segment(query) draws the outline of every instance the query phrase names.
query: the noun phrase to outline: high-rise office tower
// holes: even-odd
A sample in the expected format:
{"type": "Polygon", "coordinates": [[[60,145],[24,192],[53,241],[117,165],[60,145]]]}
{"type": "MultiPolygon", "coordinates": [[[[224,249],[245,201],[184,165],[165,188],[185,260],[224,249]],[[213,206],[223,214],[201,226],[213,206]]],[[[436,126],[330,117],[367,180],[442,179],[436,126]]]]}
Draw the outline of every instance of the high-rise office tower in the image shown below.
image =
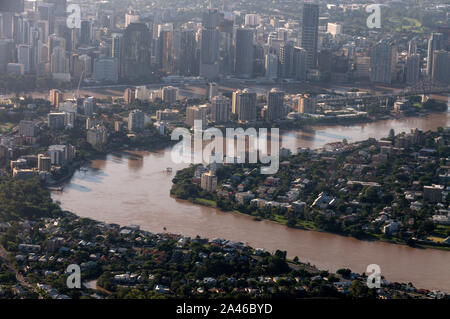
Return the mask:
{"type": "Polygon", "coordinates": [[[284,99],[284,92],[280,91],[275,88],[273,88],[268,92],[267,97],[267,108],[266,119],[269,123],[270,122],[280,119],[283,115],[284,99]]]}
{"type": "Polygon", "coordinates": [[[397,61],[397,50],[395,45],[390,41],[386,40],[382,40],[374,46],[371,51],[371,81],[374,82],[389,84],[392,82],[395,72],[396,65],[397,61]]]}
{"type": "Polygon", "coordinates": [[[92,116],[94,111],[94,97],[86,97],[83,101],[83,107],[84,115],[87,116],[92,116]]]}
{"type": "Polygon", "coordinates": [[[66,14],[67,4],[67,0],[45,0],[44,2],[53,4],[54,6],[55,14],[58,16],[65,16],[66,14]]]}
{"type": "Polygon", "coordinates": [[[177,101],[178,97],[178,88],[171,86],[166,86],[168,87],[163,87],[161,90],[161,97],[164,103],[171,105],[175,103],[177,101]]]}
{"type": "Polygon", "coordinates": [[[120,73],[122,78],[141,78],[147,76],[150,72],[150,66],[151,58],[150,54],[152,38],[150,33],[146,25],[142,23],[131,23],[125,30],[123,37],[123,41],[120,42],[121,46],[120,51],[120,73]]]}
{"type": "MultiPolygon", "coordinates": [[[[113,33],[112,36],[111,55],[111,57],[115,59],[117,62],[119,66],[121,65],[121,49],[123,41],[123,34],[119,33],[113,33]]],[[[119,77],[121,76],[120,71],[121,73],[120,67],[119,68],[119,77]]]]}
{"type": "Polygon", "coordinates": [[[47,42],[48,44],[48,54],[50,57],[53,52],[54,48],[59,47],[66,51],[66,42],[64,38],[57,37],[56,35],[50,35],[47,42]]]}
{"type": "Polygon", "coordinates": [[[431,79],[435,83],[447,85],[450,84],[450,52],[442,50],[436,50],[433,54],[433,66],[431,79]]]}
{"type": "Polygon", "coordinates": [[[72,52],[72,33],[70,28],[68,28],[66,19],[62,17],[57,17],[55,23],[55,35],[60,38],[64,38],[66,45],[66,50],[70,52],[71,50],[72,52]]]}
{"type": "Polygon", "coordinates": [[[135,99],[135,93],[133,89],[129,88],[128,88],[124,90],[124,92],[123,96],[125,104],[129,105],[130,104],[134,103],[135,99]]]}
{"type": "Polygon", "coordinates": [[[274,79],[278,77],[278,57],[276,54],[272,53],[268,53],[265,57],[265,77],[270,79],[274,79]]]}
{"type": "Polygon", "coordinates": [[[193,106],[187,107],[186,112],[186,119],[185,123],[190,127],[194,127],[195,121],[199,119],[202,123],[202,129],[206,128],[207,122],[206,115],[207,117],[207,105],[202,105],[198,106],[193,106]]]}
{"type": "Polygon", "coordinates": [[[31,67],[31,72],[36,73],[38,68],[38,64],[40,63],[39,44],[43,42],[39,39],[39,31],[36,27],[32,27],[31,26],[29,36],[30,34],[29,43],[31,46],[31,64],[30,69],[31,67]]]}
{"type": "Polygon", "coordinates": [[[297,80],[301,81],[305,81],[307,77],[307,53],[305,49],[298,47],[294,47],[293,54],[293,66],[294,78],[297,80]]]}
{"type": "Polygon", "coordinates": [[[119,69],[117,59],[115,58],[101,57],[94,60],[93,77],[97,81],[113,82],[114,83],[118,81],[119,76],[118,69],[119,69]]]}
{"type": "Polygon", "coordinates": [[[251,122],[256,120],[256,93],[251,92],[247,89],[242,90],[238,90],[233,92],[232,106],[232,113],[237,115],[239,121],[243,123],[247,122],[251,122]]]}
{"type": "Polygon", "coordinates": [[[53,34],[54,32],[55,11],[55,7],[53,3],[38,3],[37,8],[38,16],[40,21],[46,21],[48,29],[46,34],[45,37],[48,37],[49,34],[53,34]]]}
{"type": "Polygon", "coordinates": [[[60,103],[62,103],[64,99],[64,95],[63,94],[60,90],[55,89],[51,89],[53,90],[50,90],[50,102],[53,107],[58,108],[60,103]]]}
{"type": "Polygon", "coordinates": [[[0,71],[5,72],[8,63],[13,62],[14,56],[15,56],[14,51],[15,51],[14,42],[12,39],[0,39],[0,71]]]}
{"type": "Polygon", "coordinates": [[[294,73],[293,62],[293,55],[294,47],[292,42],[286,42],[288,43],[283,43],[280,47],[279,52],[279,56],[280,66],[279,73],[280,77],[285,78],[292,78],[294,73]]]}
{"type": "Polygon", "coordinates": [[[197,50],[197,45],[196,38],[194,30],[189,29],[181,30],[180,39],[180,53],[179,74],[185,76],[191,76],[198,75],[196,52],[197,50]]]}
{"type": "Polygon", "coordinates": [[[234,21],[232,17],[228,16],[223,13],[220,15],[218,31],[219,29],[219,73],[222,74],[228,75],[233,73],[234,59],[233,34],[234,21]]]}
{"type": "Polygon", "coordinates": [[[44,2],[45,2],[53,4],[53,5],[55,9],[55,14],[58,16],[65,16],[66,14],[67,4],[67,0],[44,0],[44,2]]]}
{"type": "Polygon", "coordinates": [[[301,22],[300,43],[301,47],[305,49],[307,53],[307,65],[308,69],[315,69],[317,62],[318,40],[319,16],[319,6],[316,4],[307,2],[303,4],[303,9],[301,22]]]}
{"type": "Polygon", "coordinates": [[[87,20],[83,20],[82,22],[81,20],[80,39],[80,44],[85,45],[90,45],[92,41],[93,35],[93,24],[91,21],[87,20]]]}
{"type": "Polygon", "coordinates": [[[217,83],[213,82],[210,82],[208,85],[206,97],[209,101],[212,101],[212,98],[218,95],[218,87],[217,83]]]}
{"type": "Polygon", "coordinates": [[[165,73],[169,74],[173,72],[173,33],[173,27],[170,23],[165,25],[159,25],[158,36],[159,36],[158,41],[158,64],[161,71],[165,73]]]}
{"type": "Polygon", "coordinates": [[[408,56],[410,56],[417,53],[417,43],[415,38],[411,39],[408,43],[408,56]]]}
{"type": "Polygon", "coordinates": [[[203,13],[202,22],[201,38],[200,61],[200,76],[204,77],[208,79],[213,79],[217,77],[219,73],[218,56],[219,58],[219,33],[218,29],[219,21],[219,12],[215,9],[209,9],[208,11],[203,13]]]}
{"type": "Polygon", "coordinates": [[[139,131],[144,129],[145,121],[145,115],[142,111],[138,110],[134,110],[129,113],[128,122],[128,130],[134,132],[139,131]]]}
{"type": "Polygon", "coordinates": [[[298,101],[298,112],[301,113],[307,113],[311,114],[315,113],[316,109],[316,101],[315,97],[308,95],[304,95],[300,97],[298,101]]]}
{"type": "Polygon", "coordinates": [[[22,44],[18,46],[18,63],[23,65],[24,67],[24,72],[26,73],[30,73],[31,69],[31,45],[22,44]]]}
{"type": "Polygon", "coordinates": [[[112,36],[111,56],[112,57],[116,58],[119,62],[121,59],[121,43],[123,40],[123,34],[119,33],[113,33],[112,36]]]}
{"type": "Polygon", "coordinates": [[[420,55],[418,54],[412,54],[407,57],[406,64],[406,83],[411,84],[417,83],[419,81],[420,73],[420,55]]]}
{"type": "Polygon", "coordinates": [[[0,2],[1,6],[0,7],[0,12],[10,12],[19,13],[24,11],[24,0],[3,0],[1,1],[0,2]]]}
{"type": "Polygon", "coordinates": [[[444,41],[444,37],[442,33],[432,33],[428,42],[427,67],[427,74],[430,78],[432,76],[433,64],[433,59],[434,51],[443,49],[444,41]]]}
{"type": "Polygon", "coordinates": [[[211,105],[211,120],[216,123],[224,123],[228,122],[230,118],[231,104],[230,100],[226,97],[222,95],[220,95],[212,98],[211,105]]]}
{"type": "Polygon", "coordinates": [[[15,13],[11,12],[1,12],[0,15],[0,38],[7,39],[13,39],[14,37],[14,28],[13,23],[15,15],[15,13]]]}
{"type": "Polygon", "coordinates": [[[94,72],[93,74],[94,80],[101,82],[111,82],[116,83],[119,78],[119,64],[116,58],[101,57],[94,60],[94,72]]]}
{"type": "Polygon", "coordinates": [[[55,47],[50,57],[50,63],[51,73],[54,74],[58,74],[67,73],[68,69],[67,68],[68,61],[66,57],[64,49],[60,47],[55,47]]]}
{"type": "Polygon", "coordinates": [[[236,37],[235,52],[234,56],[235,60],[234,67],[235,74],[239,77],[245,78],[249,78],[252,76],[253,68],[253,52],[254,48],[253,43],[254,34],[253,30],[244,28],[236,29],[236,37]]]}
{"type": "Polygon", "coordinates": [[[321,49],[318,54],[318,68],[321,74],[330,74],[331,72],[332,54],[330,49],[321,49]]]}

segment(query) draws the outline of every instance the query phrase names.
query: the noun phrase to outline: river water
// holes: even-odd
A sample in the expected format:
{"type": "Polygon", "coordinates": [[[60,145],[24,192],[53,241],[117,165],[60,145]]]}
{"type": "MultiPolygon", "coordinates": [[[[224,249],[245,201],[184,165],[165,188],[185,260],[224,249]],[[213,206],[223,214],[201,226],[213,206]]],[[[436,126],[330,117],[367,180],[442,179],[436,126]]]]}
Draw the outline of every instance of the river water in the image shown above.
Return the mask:
{"type": "MultiPolygon", "coordinates": [[[[220,211],[213,208],[199,206],[170,197],[171,180],[177,171],[188,164],[176,164],[171,161],[170,147],[162,151],[154,153],[134,152],[108,156],[106,160],[95,160],[86,170],[76,172],[72,179],[66,184],[62,192],[52,192],[53,199],[60,202],[63,208],[82,216],[102,221],[124,225],[137,224],[143,229],[155,232],[163,232],[164,226],[167,232],[210,238],[218,237],[241,242],[273,252],[277,249],[286,250],[290,257],[298,256],[302,262],[309,262],[320,268],[335,271],[340,268],[347,267],[359,273],[365,272],[368,264],[379,264],[383,276],[390,281],[413,282],[417,287],[450,291],[450,252],[430,249],[421,249],[381,242],[362,241],[349,237],[319,232],[294,229],[269,221],[254,221],[250,216],[220,211]],[[166,173],[166,167],[173,167],[173,173],[166,173]]],[[[345,137],[349,142],[363,140],[370,137],[379,138],[387,136],[391,127],[398,133],[416,128],[427,130],[450,125],[449,113],[433,114],[418,118],[406,118],[347,126],[324,126],[303,130],[286,132],[283,136],[282,142],[284,146],[293,149],[300,147],[318,148],[329,142],[340,141],[345,137]]]]}

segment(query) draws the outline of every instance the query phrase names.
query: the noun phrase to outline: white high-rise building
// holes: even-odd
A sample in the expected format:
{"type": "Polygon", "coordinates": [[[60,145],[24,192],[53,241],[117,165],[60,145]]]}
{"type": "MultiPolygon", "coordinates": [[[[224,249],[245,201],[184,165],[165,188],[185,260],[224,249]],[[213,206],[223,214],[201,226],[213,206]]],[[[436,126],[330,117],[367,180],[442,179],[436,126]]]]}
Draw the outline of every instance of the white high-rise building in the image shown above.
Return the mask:
{"type": "Polygon", "coordinates": [[[206,128],[207,122],[207,112],[208,108],[207,105],[202,105],[198,106],[195,106],[187,107],[186,112],[186,122],[185,122],[189,127],[193,127],[195,123],[194,121],[199,120],[203,121],[202,122],[202,129],[206,128]]]}
{"type": "Polygon", "coordinates": [[[343,25],[339,23],[331,23],[329,22],[327,26],[327,32],[334,36],[341,34],[342,34],[343,29],[343,25]]]}
{"type": "Polygon", "coordinates": [[[246,14],[245,17],[245,26],[249,26],[251,27],[258,26],[260,23],[260,16],[257,14],[246,14]]]}
{"type": "Polygon", "coordinates": [[[135,132],[144,129],[145,121],[145,115],[142,111],[138,110],[134,110],[129,113],[128,122],[128,130],[132,132],[135,132]]]}
{"type": "Polygon", "coordinates": [[[212,171],[211,169],[210,171],[201,175],[201,188],[208,192],[213,192],[216,190],[217,186],[217,178],[212,171]]]}

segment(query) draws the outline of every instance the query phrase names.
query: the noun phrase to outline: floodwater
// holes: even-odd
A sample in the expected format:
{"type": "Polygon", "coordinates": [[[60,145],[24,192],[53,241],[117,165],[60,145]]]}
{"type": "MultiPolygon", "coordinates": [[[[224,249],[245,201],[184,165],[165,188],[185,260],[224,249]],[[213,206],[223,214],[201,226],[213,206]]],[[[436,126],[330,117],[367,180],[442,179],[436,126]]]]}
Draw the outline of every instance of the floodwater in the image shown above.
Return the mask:
{"type": "MultiPolygon", "coordinates": [[[[156,153],[130,152],[119,155],[109,155],[106,160],[97,160],[92,162],[87,171],[78,171],[61,192],[53,192],[52,197],[61,203],[62,207],[79,215],[102,221],[124,225],[137,224],[143,229],[155,232],[163,232],[164,226],[167,232],[210,238],[223,238],[244,243],[273,252],[277,249],[286,250],[290,257],[298,256],[301,261],[313,264],[320,268],[335,271],[346,266],[356,272],[363,273],[369,264],[379,264],[382,273],[388,281],[411,282],[417,287],[450,291],[450,252],[431,249],[421,249],[381,242],[363,241],[348,237],[320,232],[292,229],[270,221],[254,221],[252,217],[196,205],[170,197],[171,181],[176,171],[188,165],[173,163],[171,159],[171,148],[156,153]],[[173,173],[166,172],[167,167],[173,167],[173,173]]],[[[284,133],[282,141],[284,146],[293,149],[300,147],[318,148],[329,142],[340,141],[345,138],[350,142],[364,140],[370,137],[379,138],[387,136],[392,127],[396,133],[408,132],[412,129],[433,130],[450,125],[449,113],[440,113],[417,118],[406,118],[347,126],[331,126],[313,127],[307,130],[291,131],[284,133]]]]}

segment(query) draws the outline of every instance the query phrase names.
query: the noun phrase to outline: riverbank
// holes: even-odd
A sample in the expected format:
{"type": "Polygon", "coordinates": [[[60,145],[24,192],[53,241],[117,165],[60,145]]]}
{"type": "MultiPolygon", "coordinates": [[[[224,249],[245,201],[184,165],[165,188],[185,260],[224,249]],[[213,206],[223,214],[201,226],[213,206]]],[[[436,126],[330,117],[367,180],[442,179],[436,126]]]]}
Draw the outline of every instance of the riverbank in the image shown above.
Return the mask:
{"type": "Polygon", "coordinates": [[[349,237],[364,241],[378,241],[388,243],[390,244],[403,245],[413,248],[422,249],[433,249],[445,251],[450,251],[450,244],[444,245],[426,243],[422,243],[423,241],[410,242],[396,238],[386,238],[380,235],[372,234],[365,234],[360,237],[355,237],[348,233],[328,231],[320,228],[312,221],[303,220],[299,221],[294,225],[289,225],[288,220],[284,215],[275,215],[270,218],[262,218],[256,215],[248,214],[237,210],[227,211],[219,208],[216,201],[202,198],[192,198],[190,199],[182,199],[198,205],[214,208],[226,213],[239,214],[253,217],[253,220],[258,222],[263,220],[268,221],[294,229],[327,233],[340,236],[349,237]]]}
{"type": "MultiPolygon", "coordinates": [[[[54,181],[50,183],[46,183],[47,188],[52,191],[58,191],[62,190],[62,186],[71,179],[76,172],[84,167],[89,166],[92,161],[98,160],[102,160],[106,159],[109,154],[113,154],[126,153],[129,151],[129,147],[125,147],[111,147],[104,151],[89,152],[89,156],[81,160],[75,162],[68,166],[69,172],[63,176],[54,181]]],[[[134,151],[143,152],[157,152],[174,145],[177,142],[169,140],[165,142],[160,141],[154,144],[144,147],[140,146],[140,147],[134,149],[134,151]]]]}
{"type": "MultiPolygon", "coordinates": [[[[385,277],[400,282],[414,282],[420,287],[450,291],[450,279],[442,276],[447,270],[450,259],[448,252],[435,249],[417,249],[402,245],[394,245],[380,241],[364,241],[345,236],[338,236],[327,232],[311,231],[289,228],[278,223],[263,220],[256,222],[252,216],[241,214],[232,214],[202,205],[197,205],[170,197],[170,190],[175,172],[184,168],[188,164],[172,162],[171,147],[154,153],[137,153],[144,157],[108,155],[106,159],[93,160],[83,171],[77,171],[61,192],[51,192],[54,200],[60,202],[63,209],[75,212],[79,216],[121,225],[138,224],[143,229],[156,233],[163,231],[164,226],[168,231],[194,237],[213,238],[217,237],[247,243],[253,247],[260,247],[272,252],[278,249],[286,250],[290,259],[296,256],[322,269],[336,270],[347,267],[361,273],[366,271],[366,266],[373,263],[379,264],[385,277]],[[173,168],[173,174],[165,171],[169,165],[173,168]]],[[[411,129],[418,128],[425,131],[448,126],[449,119],[448,114],[431,114],[425,117],[380,121],[363,125],[341,126],[322,126],[306,131],[302,130],[283,133],[283,145],[293,151],[300,148],[321,149],[325,144],[341,141],[345,138],[349,141],[360,141],[371,137],[379,139],[385,136],[391,128],[398,132],[410,132],[411,129]]]]}
{"type": "Polygon", "coordinates": [[[186,199],[193,203],[211,207],[225,211],[238,211],[259,220],[264,219],[274,221],[292,228],[323,231],[365,240],[378,240],[420,248],[425,246],[450,251],[450,227],[443,231],[433,232],[437,225],[434,221],[438,209],[447,207],[445,197],[431,200],[420,192],[419,201],[410,195],[412,188],[416,192],[426,188],[431,182],[436,183],[440,181],[439,165],[432,165],[431,161],[439,163],[449,155],[448,133],[442,128],[436,132],[426,132],[416,131],[410,134],[416,142],[406,143],[408,137],[402,134],[385,139],[382,144],[373,140],[361,141],[357,143],[334,143],[332,149],[321,153],[313,152],[294,155],[285,160],[277,173],[269,177],[262,176],[257,173],[259,165],[216,166],[214,173],[217,177],[217,188],[212,191],[206,191],[200,187],[200,176],[208,169],[200,165],[190,166],[178,172],[173,181],[170,193],[177,198],[186,199]],[[413,186],[410,177],[399,175],[408,166],[416,167],[425,161],[429,163],[426,171],[409,172],[417,185],[413,186]],[[425,144],[428,152],[434,152],[433,156],[422,154],[420,162],[408,155],[412,152],[421,153],[425,144]],[[415,213],[419,204],[423,216],[419,219],[415,213]],[[426,239],[431,236],[441,240],[436,241],[426,239]],[[356,167],[365,168],[364,172],[360,170],[356,171],[356,167]],[[393,154],[393,144],[398,147],[393,154]],[[366,180],[367,173],[373,177],[366,180]],[[397,215],[395,219],[389,218],[393,214],[397,215]],[[391,225],[395,225],[395,230],[390,230],[391,225]],[[434,146],[433,141],[441,141],[434,146]],[[328,174],[332,179],[324,178],[328,174]]]}

